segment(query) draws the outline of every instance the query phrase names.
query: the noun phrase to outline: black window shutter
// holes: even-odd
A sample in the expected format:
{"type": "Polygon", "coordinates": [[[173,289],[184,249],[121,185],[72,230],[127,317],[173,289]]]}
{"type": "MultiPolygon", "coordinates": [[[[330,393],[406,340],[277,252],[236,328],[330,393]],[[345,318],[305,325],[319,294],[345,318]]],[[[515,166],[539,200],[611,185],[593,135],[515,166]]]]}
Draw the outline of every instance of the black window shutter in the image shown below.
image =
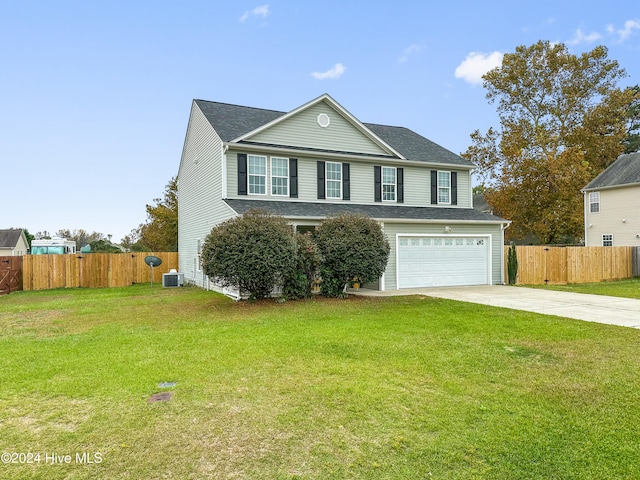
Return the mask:
{"type": "Polygon", "coordinates": [[[403,174],[403,168],[397,168],[397,202],[399,203],[403,203],[404,201],[404,195],[403,174]]]}
{"type": "Polygon", "coordinates": [[[298,198],[298,171],[297,167],[298,163],[297,159],[293,158],[289,158],[289,182],[290,198],[298,198]]]}
{"type": "Polygon", "coordinates": [[[317,199],[325,199],[325,161],[317,161],[317,199]]]}
{"type": "Polygon", "coordinates": [[[457,172],[451,172],[451,204],[453,205],[457,205],[457,172]]]}
{"type": "Polygon", "coordinates": [[[431,204],[437,204],[438,202],[437,181],[437,171],[433,170],[431,172],[431,204]]]}
{"type": "Polygon", "coordinates": [[[247,154],[242,153],[237,154],[238,174],[238,195],[247,195],[247,154]]]}
{"type": "Polygon", "coordinates": [[[381,170],[381,166],[374,166],[374,202],[382,202],[382,187],[381,170]]]}
{"type": "Polygon", "coordinates": [[[342,163],[342,186],[343,200],[350,200],[350,164],[346,163],[342,163]]]}

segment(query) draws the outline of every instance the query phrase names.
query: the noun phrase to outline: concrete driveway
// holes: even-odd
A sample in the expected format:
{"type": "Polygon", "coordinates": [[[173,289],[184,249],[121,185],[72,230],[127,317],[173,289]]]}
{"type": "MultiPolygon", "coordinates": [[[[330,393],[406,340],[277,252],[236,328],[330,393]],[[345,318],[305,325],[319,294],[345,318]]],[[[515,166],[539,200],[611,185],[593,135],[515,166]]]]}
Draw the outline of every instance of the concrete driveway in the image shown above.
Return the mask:
{"type": "Polygon", "coordinates": [[[455,300],[533,312],[607,324],[636,328],[640,328],[640,300],[606,296],[544,290],[521,287],[494,285],[484,285],[482,286],[442,287],[394,290],[381,292],[369,290],[349,290],[349,293],[361,295],[393,296],[402,295],[421,295],[455,300]]]}

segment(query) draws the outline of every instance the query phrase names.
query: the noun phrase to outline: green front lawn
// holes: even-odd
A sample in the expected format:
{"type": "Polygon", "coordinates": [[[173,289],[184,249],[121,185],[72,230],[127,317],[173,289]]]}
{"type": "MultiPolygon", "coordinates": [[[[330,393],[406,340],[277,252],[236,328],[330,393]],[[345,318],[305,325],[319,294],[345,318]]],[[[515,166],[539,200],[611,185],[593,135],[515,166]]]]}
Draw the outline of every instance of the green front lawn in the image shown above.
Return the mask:
{"type": "Polygon", "coordinates": [[[640,277],[636,277],[628,279],[595,283],[570,284],[562,285],[522,285],[528,287],[562,291],[566,291],[578,293],[604,295],[628,298],[640,299],[640,277]]]}
{"type": "Polygon", "coordinates": [[[640,331],[629,329],[425,297],[324,299],[278,304],[274,302],[235,303],[222,296],[191,287],[174,289],[137,285],[129,288],[14,293],[0,298],[0,452],[32,454],[30,458],[14,456],[17,463],[0,463],[0,478],[75,479],[203,479],[207,478],[260,479],[527,479],[640,478],[637,448],[640,441],[640,331]],[[169,402],[147,403],[150,396],[163,390],[175,394],[169,402]],[[177,382],[173,388],[159,388],[160,382],[177,382]],[[71,463],[51,464],[69,454],[71,463]]]}

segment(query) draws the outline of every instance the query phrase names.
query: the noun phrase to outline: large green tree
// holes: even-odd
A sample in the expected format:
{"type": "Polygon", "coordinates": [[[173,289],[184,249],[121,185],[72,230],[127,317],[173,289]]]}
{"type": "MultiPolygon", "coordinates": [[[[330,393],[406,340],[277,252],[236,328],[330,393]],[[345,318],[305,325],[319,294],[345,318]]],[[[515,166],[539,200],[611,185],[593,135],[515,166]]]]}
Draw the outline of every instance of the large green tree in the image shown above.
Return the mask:
{"type": "Polygon", "coordinates": [[[565,45],[540,41],[532,46],[519,46],[514,53],[506,54],[501,65],[485,74],[483,83],[489,103],[496,103],[500,129],[490,128],[485,135],[476,130],[471,136],[472,144],[463,155],[479,167],[478,172],[484,182],[486,199],[496,212],[513,222],[506,234],[511,238],[522,238],[528,234],[534,234],[540,243],[560,243],[579,238],[583,230],[582,188],[623,152],[633,91],[616,86],[626,74],[616,61],[607,58],[607,48],[600,46],[578,56],[569,52],[565,45]]]}
{"type": "Polygon", "coordinates": [[[173,177],[165,187],[164,197],[154,199],[154,205],[146,205],[147,218],[147,222],[140,226],[138,242],[142,244],[148,249],[152,251],[178,251],[178,210],[177,187],[177,178],[173,177]]]}
{"type": "Polygon", "coordinates": [[[627,137],[624,142],[625,149],[625,153],[631,153],[640,151],[640,85],[636,85],[630,88],[633,94],[633,100],[628,110],[628,121],[627,128],[628,132],[627,137]]]}

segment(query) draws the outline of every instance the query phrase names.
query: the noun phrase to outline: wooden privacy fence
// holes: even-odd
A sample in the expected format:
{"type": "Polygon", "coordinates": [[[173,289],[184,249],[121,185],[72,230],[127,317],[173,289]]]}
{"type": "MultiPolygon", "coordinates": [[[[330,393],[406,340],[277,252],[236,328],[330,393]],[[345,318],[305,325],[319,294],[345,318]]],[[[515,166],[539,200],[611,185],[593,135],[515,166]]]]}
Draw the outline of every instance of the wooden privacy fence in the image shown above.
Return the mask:
{"type": "MultiPolygon", "coordinates": [[[[632,259],[634,247],[558,247],[536,246],[516,246],[518,265],[517,284],[556,284],[597,282],[628,278],[633,277],[633,263],[632,259]]],[[[507,267],[506,260],[509,247],[505,247],[505,277],[507,273],[507,267]]]]}
{"type": "Polygon", "coordinates": [[[162,259],[162,265],[153,268],[153,283],[160,283],[162,279],[162,274],[178,268],[178,252],[134,252],[132,253],[91,253],[48,255],[27,255],[22,257],[22,278],[23,290],[40,290],[60,288],[86,287],[91,288],[128,286],[137,283],[150,282],[150,268],[144,261],[146,256],[153,255],[162,259]]]}

